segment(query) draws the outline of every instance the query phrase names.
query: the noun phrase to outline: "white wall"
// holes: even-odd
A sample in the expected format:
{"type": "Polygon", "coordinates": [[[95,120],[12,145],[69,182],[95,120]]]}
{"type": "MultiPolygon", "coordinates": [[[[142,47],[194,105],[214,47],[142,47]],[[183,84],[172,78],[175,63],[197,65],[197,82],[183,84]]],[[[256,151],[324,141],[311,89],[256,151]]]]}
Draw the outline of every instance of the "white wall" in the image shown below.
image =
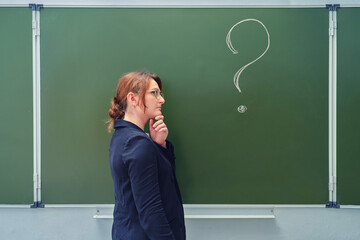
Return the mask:
{"type": "Polygon", "coordinates": [[[341,4],[342,6],[351,5],[355,5],[360,6],[359,0],[0,0],[0,4],[22,4],[26,5],[30,3],[44,4],[45,6],[58,5],[115,5],[148,6],[208,6],[212,5],[215,6],[284,6],[324,6],[327,4],[341,4]]]}
{"type": "MultiPolygon", "coordinates": [[[[186,219],[187,240],[233,240],[237,239],[266,240],[360,240],[360,208],[354,209],[328,209],[321,207],[314,208],[310,207],[292,208],[294,207],[275,207],[274,210],[275,219],[226,219],[222,220],[216,219],[186,219]]],[[[0,204],[0,239],[9,240],[71,240],[75,239],[98,240],[104,240],[111,239],[110,233],[111,229],[112,219],[94,219],[93,216],[96,212],[96,208],[86,207],[51,207],[40,209],[21,208],[14,206],[13,208],[3,207],[0,204]]]]}

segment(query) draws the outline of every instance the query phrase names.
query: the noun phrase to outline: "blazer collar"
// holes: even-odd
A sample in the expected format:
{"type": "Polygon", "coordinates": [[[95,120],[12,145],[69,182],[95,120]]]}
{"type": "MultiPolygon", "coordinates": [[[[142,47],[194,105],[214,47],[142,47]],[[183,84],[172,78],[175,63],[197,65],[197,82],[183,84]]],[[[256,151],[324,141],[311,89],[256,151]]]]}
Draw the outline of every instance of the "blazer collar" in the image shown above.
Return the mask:
{"type": "Polygon", "coordinates": [[[114,125],[115,130],[116,128],[125,127],[129,127],[137,129],[143,132],[145,132],[142,129],[133,123],[125,120],[119,119],[117,120],[115,120],[114,125]]]}

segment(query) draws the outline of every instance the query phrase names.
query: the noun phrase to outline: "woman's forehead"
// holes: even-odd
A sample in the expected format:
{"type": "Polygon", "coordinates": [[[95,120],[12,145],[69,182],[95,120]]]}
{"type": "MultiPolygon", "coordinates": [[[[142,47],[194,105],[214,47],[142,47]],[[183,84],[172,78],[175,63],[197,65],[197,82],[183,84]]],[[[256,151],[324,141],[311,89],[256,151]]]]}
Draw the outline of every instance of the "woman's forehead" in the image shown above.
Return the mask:
{"type": "Polygon", "coordinates": [[[157,83],[154,79],[151,79],[149,87],[149,89],[155,89],[153,88],[158,89],[159,89],[159,87],[157,83]]]}

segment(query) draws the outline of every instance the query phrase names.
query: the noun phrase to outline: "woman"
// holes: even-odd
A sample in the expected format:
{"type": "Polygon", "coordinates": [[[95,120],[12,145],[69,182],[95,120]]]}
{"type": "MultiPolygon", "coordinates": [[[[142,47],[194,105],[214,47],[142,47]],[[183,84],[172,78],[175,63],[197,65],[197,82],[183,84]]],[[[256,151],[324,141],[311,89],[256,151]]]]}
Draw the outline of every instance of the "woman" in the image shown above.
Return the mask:
{"type": "Polygon", "coordinates": [[[134,72],[127,74],[121,78],[117,87],[116,96],[112,100],[112,105],[109,112],[111,118],[108,130],[115,128],[109,147],[109,157],[111,172],[114,184],[115,205],[114,212],[114,220],[112,230],[112,239],[137,240],[146,240],[150,239],[159,240],[164,239],[181,240],[185,239],[184,215],[181,197],[175,174],[175,159],[173,145],[167,140],[168,130],[164,121],[164,117],[161,112],[161,107],[165,101],[161,92],[162,86],[160,78],[154,74],[142,72],[134,72]],[[144,127],[149,122],[150,137],[144,131],[144,127]]]}

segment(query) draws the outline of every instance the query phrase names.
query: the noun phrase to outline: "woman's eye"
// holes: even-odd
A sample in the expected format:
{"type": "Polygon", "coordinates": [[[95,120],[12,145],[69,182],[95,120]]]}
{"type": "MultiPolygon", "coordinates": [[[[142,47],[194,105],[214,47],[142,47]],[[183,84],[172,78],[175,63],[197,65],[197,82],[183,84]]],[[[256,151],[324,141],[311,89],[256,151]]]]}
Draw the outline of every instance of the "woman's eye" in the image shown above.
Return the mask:
{"type": "Polygon", "coordinates": [[[152,94],[155,96],[157,96],[157,91],[151,91],[151,95],[152,94]]]}

